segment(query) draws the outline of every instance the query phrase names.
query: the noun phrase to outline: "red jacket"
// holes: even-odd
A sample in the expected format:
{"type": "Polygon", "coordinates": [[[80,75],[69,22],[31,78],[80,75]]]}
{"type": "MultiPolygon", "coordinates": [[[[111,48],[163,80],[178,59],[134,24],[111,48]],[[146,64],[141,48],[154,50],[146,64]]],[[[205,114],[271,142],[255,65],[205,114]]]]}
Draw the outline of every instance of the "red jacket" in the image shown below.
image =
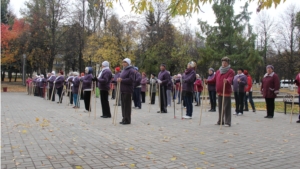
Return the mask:
{"type": "Polygon", "coordinates": [[[203,87],[202,82],[200,79],[197,79],[194,83],[194,91],[197,92],[202,92],[203,91],[203,87]]]}
{"type": "Polygon", "coordinates": [[[298,93],[300,96],[300,73],[296,76],[295,81],[296,79],[296,84],[298,87],[298,93]]]}
{"type": "Polygon", "coordinates": [[[252,86],[252,79],[250,75],[248,75],[247,78],[247,86],[245,86],[245,92],[249,92],[251,90],[252,86]]]}
{"type": "Polygon", "coordinates": [[[216,91],[219,96],[223,96],[223,89],[224,79],[227,79],[227,81],[225,85],[225,92],[224,96],[231,96],[232,91],[232,87],[231,87],[233,79],[235,74],[233,70],[231,69],[229,69],[225,74],[221,74],[219,70],[217,71],[213,79],[207,80],[208,85],[209,84],[216,84],[216,91]]]}
{"type": "Polygon", "coordinates": [[[269,75],[266,74],[263,78],[262,80],[261,91],[263,95],[264,98],[276,98],[276,97],[279,92],[280,86],[280,82],[278,76],[274,72],[269,75]]]}

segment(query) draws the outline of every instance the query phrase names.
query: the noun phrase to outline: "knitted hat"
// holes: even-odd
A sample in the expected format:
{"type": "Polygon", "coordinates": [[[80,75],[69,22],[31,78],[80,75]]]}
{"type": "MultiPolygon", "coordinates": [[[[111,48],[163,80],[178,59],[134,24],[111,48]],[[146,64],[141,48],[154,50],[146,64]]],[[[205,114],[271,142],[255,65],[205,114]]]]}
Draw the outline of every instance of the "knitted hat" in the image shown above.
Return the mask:
{"type": "Polygon", "coordinates": [[[246,75],[248,75],[248,71],[246,70],[245,69],[243,73],[246,75]]]}
{"type": "Polygon", "coordinates": [[[138,67],[134,67],[134,69],[138,71],[138,67]]]}
{"type": "Polygon", "coordinates": [[[196,63],[194,61],[191,61],[187,64],[190,65],[193,69],[196,65],[196,63]]]}
{"type": "Polygon", "coordinates": [[[62,75],[65,73],[61,70],[59,73],[62,75]]]}
{"type": "Polygon", "coordinates": [[[216,71],[212,68],[209,68],[210,71],[214,72],[216,71]]]}
{"type": "Polygon", "coordinates": [[[55,75],[55,71],[52,71],[51,74],[55,75]]]}
{"type": "Polygon", "coordinates": [[[109,67],[109,62],[108,61],[104,61],[103,63],[102,61],[102,66],[107,67],[109,67]]]}
{"type": "Polygon", "coordinates": [[[130,65],[131,64],[131,60],[128,58],[126,58],[122,61],[125,62],[126,62],[130,65]]]}
{"type": "Polygon", "coordinates": [[[115,70],[115,71],[119,72],[120,71],[120,67],[116,67],[115,70]]]}
{"type": "Polygon", "coordinates": [[[270,69],[274,70],[274,67],[271,65],[267,65],[266,69],[267,68],[272,68],[270,69]]]}

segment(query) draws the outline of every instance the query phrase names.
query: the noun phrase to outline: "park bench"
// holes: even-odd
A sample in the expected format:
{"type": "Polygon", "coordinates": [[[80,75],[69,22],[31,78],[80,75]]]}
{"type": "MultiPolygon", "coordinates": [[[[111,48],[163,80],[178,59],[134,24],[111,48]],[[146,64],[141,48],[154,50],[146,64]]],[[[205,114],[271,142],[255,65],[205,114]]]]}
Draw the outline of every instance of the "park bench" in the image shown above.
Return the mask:
{"type": "Polygon", "coordinates": [[[295,107],[295,105],[300,105],[298,104],[300,103],[293,100],[293,96],[289,94],[287,95],[283,98],[284,106],[284,112],[286,115],[286,105],[288,104],[292,106],[293,102],[295,107]]]}

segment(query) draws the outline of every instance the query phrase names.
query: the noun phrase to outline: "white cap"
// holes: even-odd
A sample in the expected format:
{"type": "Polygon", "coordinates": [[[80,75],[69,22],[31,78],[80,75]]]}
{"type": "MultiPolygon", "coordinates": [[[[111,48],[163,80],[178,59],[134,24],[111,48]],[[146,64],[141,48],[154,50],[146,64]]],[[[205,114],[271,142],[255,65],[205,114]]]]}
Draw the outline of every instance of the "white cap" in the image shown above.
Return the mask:
{"type": "Polygon", "coordinates": [[[130,66],[131,64],[131,60],[129,58],[125,58],[123,61],[127,62],[130,66]]]}
{"type": "Polygon", "coordinates": [[[55,75],[55,71],[52,71],[51,74],[55,75]]]}
{"type": "Polygon", "coordinates": [[[102,66],[107,67],[109,67],[109,62],[108,61],[104,61],[103,63],[102,61],[102,66]]]}
{"type": "Polygon", "coordinates": [[[192,61],[188,63],[193,69],[196,65],[197,64],[193,61],[192,61]]]}

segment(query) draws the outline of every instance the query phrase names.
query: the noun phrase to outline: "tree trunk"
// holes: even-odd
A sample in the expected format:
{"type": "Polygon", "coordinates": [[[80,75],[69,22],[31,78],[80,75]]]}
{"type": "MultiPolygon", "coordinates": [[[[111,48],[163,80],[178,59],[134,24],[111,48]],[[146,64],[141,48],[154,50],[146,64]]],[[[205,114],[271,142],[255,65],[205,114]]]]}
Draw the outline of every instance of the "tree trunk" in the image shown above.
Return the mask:
{"type": "Polygon", "coordinates": [[[5,70],[6,69],[2,70],[1,75],[1,81],[4,81],[5,79],[5,70]]]}
{"type": "Polygon", "coordinates": [[[15,73],[15,77],[14,82],[18,81],[17,80],[17,70],[15,73]]]}
{"type": "Polygon", "coordinates": [[[12,77],[12,73],[10,69],[8,72],[9,83],[10,82],[11,82],[12,77]]]}

